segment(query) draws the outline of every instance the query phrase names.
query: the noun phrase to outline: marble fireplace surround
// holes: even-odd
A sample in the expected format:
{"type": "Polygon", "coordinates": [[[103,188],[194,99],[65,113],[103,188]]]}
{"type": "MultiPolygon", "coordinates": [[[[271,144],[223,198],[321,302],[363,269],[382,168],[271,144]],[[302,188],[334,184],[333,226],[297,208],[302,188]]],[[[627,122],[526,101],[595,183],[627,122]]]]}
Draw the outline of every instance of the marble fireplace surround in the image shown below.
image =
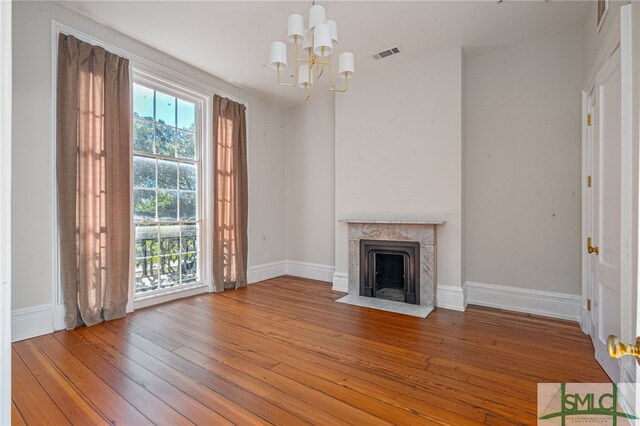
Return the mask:
{"type": "MultiPolygon", "coordinates": [[[[435,302],[437,275],[437,225],[445,225],[445,221],[437,219],[411,220],[384,220],[362,219],[347,219],[339,221],[348,223],[349,255],[348,292],[350,297],[359,296],[360,288],[360,240],[412,241],[420,243],[420,307],[434,308],[435,302]]],[[[398,303],[406,308],[413,305],[398,303]]],[[[376,302],[381,299],[366,298],[376,302]]],[[[399,302],[390,302],[396,304],[399,302]]]]}

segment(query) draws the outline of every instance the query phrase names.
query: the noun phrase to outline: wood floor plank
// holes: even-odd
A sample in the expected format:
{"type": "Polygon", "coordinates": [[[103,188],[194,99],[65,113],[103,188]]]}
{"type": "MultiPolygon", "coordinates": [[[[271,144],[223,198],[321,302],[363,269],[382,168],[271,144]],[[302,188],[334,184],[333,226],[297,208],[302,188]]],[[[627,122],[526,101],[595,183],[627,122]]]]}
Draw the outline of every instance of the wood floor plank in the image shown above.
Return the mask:
{"type": "Polygon", "coordinates": [[[11,421],[13,426],[26,426],[26,424],[23,418],[21,413],[20,413],[13,400],[12,399],[11,408],[11,421]]]}
{"type": "Polygon", "coordinates": [[[111,423],[96,409],[89,403],[84,398],[62,374],[57,369],[51,362],[35,345],[32,341],[24,341],[16,343],[13,347],[28,366],[40,384],[54,402],[72,424],[79,424],[106,425],[111,423]]]}
{"type": "Polygon", "coordinates": [[[117,330],[116,334],[123,338],[141,350],[189,376],[228,398],[241,405],[248,406],[260,413],[260,416],[273,423],[280,424],[309,424],[305,420],[269,401],[224,378],[165,349],[160,347],[149,341],[126,330],[118,330],[118,326],[114,324],[109,324],[110,329],[117,330]]]}
{"type": "Polygon", "coordinates": [[[12,356],[12,399],[17,409],[28,424],[41,425],[67,425],[71,424],[55,403],[41,386],[15,349],[13,349],[12,356]]]}
{"type": "Polygon", "coordinates": [[[84,331],[95,335],[113,349],[157,375],[164,378],[190,397],[217,413],[237,424],[269,424],[259,416],[259,411],[253,413],[244,407],[230,400],[206,386],[206,381],[200,382],[187,375],[175,368],[161,361],[132,345],[112,332],[103,325],[98,325],[84,331]]]}
{"type": "Polygon", "coordinates": [[[146,417],[129,402],[123,398],[114,390],[105,383],[75,357],[73,353],[64,348],[52,335],[36,337],[33,341],[71,382],[75,383],[89,401],[95,406],[108,418],[111,423],[120,424],[152,424],[151,420],[146,417]]]}
{"type": "MultiPolygon", "coordinates": [[[[249,363],[244,363],[243,368],[252,379],[247,381],[248,377],[236,377],[247,389],[251,389],[278,404],[311,422],[319,422],[323,424],[341,425],[354,424],[367,424],[376,425],[389,424],[340,402],[332,398],[325,398],[325,395],[277,373],[249,363]],[[262,377],[264,381],[260,381],[257,377],[262,377]]],[[[225,364],[188,347],[183,346],[174,352],[183,357],[214,372],[222,374],[230,378],[236,375],[232,372],[226,371],[225,364]]],[[[226,362],[233,363],[233,360],[227,359],[226,362]]]]}
{"type": "MultiPolygon", "coordinates": [[[[142,366],[130,360],[108,346],[85,328],[73,330],[73,337],[68,333],[55,335],[57,339],[71,349],[75,345],[69,344],[72,338],[85,345],[90,350],[101,357],[119,371],[126,375],[129,379],[135,382],[163,402],[166,407],[171,406],[182,417],[177,417],[172,411],[167,417],[167,421],[182,421],[186,419],[196,424],[213,423],[223,425],[232,423],[212,410],[208,409],[182,392],[160,377],[147,370],[142,366]]],[[[157,405],[153,399],[149,406],[157,405]]],[[[162,410],[158,410],[161,415],[165,415],[162,410]]]]}
{"type": "Polygon", "coordinates": [[[292,277],[279,277],[241,289],[217,294],[206,294],[142,309],[122,319],[14,343],[12,411],[17,424],[96,424],[107,421],[119,424],[265,424],[286,425],[309,424],[362,424],[519,425],[536,423],[537,382],[609,382],[594,358],[591,342],[576,323],[488,308],[470,306],[465,313],[437,308],[425,319],[335,303],[342,296],[325,283],[292,277]]]}

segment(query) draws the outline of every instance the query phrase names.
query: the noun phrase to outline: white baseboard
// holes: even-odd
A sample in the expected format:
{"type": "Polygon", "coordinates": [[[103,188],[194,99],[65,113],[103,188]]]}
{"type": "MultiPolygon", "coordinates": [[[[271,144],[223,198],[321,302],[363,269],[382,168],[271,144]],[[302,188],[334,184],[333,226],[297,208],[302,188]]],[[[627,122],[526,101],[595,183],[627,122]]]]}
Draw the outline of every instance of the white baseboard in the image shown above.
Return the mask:
{"type": "Polygon", "coordinates": [[[578,321],[580,320],[581,296],[554,292],[550,292],[474,282],[467,282],[467,300],[469,304],[484,306],[551,317],[578,321]]]}
{"type": "Polygon", "coordinates": [[[54,332],[53,321],[53,306],[50,304],[32,307],[13,310],[11,315],[12,341],[14,342],[54,332]]]}
{"type": "Polygon", "coordinates": [[[339,273],[337,272],[333,274],[332,281],[332,290],[341,292],[348,293],[348,274],[344,273],[339,273]]]}
{"type": "Polygon", "coordinates": [[[289,275],[299,277],[329,282],[332,282],[334,267],[331,265],[326,265],[306,262],[286,260],[260,265],[250,267],[248,271],[248,283],[253,283],[285,275],[289,275]]]}
{"type": "Polygon", "coordinates": [[[334,270],[334,266],[330,265],[326,265],[304,262],[287,260],[285,270],[287,275],[323,281],[328,282],[332,282],[332,279],[334,270]]]}
{"type": "Polygon", "coordinates": [[[467,306],[467,288],[465,284],[461,286],[437,284],[436,304],[438,308],[452,309],[458,311],[464,311],[467,306]]]}
{"type": "Polygon", "coordinates": [[[250,284],[258,282],[285,275],[286,273],[286,261],[278,261],[276,262],[253,266],[248,268],[248,283],[250,284]]]}

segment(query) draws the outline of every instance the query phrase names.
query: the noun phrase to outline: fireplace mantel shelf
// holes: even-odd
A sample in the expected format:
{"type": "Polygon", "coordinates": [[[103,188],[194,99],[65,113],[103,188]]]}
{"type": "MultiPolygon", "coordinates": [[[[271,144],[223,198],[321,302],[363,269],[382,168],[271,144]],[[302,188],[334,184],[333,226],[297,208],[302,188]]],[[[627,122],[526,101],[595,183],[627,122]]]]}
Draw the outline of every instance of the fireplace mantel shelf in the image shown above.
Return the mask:
{"type": "Polygon", "coordinates": [[[419,225],[443,225],[447,222],[439,218],[426,218],[424,219],[409,220],[395,219],[340,219],[339,222],[347,223],[370,224],[396,224],[419,225]]]}

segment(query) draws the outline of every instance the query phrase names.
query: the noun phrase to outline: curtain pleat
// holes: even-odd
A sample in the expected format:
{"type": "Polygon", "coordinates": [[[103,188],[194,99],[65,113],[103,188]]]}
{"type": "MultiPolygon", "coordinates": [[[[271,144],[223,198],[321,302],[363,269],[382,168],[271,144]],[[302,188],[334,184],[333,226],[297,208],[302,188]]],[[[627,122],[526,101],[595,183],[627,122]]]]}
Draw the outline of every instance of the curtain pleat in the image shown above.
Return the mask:
{"type": "Polygon", "coordinates": [[[128,299],[130,240],[130,176],[131,172],[130,137],[131,110],[128,60],[62,33],[59,37],[57,101],[57,174],[60,263],[66,326],[69,330],[81,324],[92,325],[107,320],[124,316],[128,299]]]}
{"type": "Polygon", "coordinates": [[[216,291],[222,291],[226,288],[239,288],[247,285],[247,264],[248,242],[247,234],[248,196],[245,106],[216,95],[214,99],[214,158],[215,172],[214,191],[213,264],[214,280],[216,291]]]}

